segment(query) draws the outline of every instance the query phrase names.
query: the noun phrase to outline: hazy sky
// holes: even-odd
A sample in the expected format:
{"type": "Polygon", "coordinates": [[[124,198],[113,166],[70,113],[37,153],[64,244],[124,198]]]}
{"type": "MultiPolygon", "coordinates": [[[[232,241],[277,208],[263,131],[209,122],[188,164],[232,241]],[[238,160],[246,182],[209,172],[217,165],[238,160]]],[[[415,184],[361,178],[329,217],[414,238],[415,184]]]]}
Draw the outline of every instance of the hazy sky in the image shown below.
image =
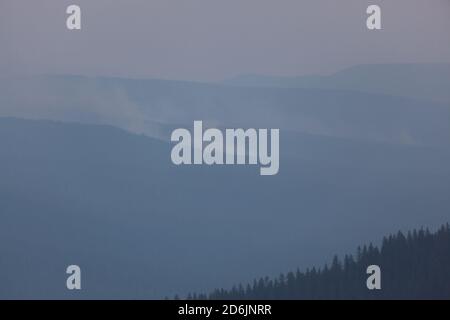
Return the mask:
{"type": "Polygon", "coordinates": [[[450,0],[202,0],[38,0],[0,0],[0,73],[61,73],[198,80],[218,80],[242,74],[300,75],[316,73],[330,73],[354,64],[396,62],[450,62],[450,0]],[[382,31],[368,31],[365,26],[367,4],[379,4],[383,9],[382,31]],[[68,31],[66,27],[66,6],[77,3],[82,9],[82,31],[68,31]]]}

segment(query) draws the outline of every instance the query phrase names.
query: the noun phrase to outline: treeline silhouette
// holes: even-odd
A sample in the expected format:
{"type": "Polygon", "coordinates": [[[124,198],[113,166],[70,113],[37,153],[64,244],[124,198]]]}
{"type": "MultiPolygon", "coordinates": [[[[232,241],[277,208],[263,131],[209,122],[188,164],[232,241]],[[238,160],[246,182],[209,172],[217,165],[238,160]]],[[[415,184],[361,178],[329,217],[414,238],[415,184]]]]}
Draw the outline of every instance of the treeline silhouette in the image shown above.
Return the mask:
{"type": "Polygon", "coordinates": [[[429,230],[415,230],[406,234],[399,232],[383,239],[381,248],[372,245],[359,247],[355,255],[345,255],[342,260],[335,256],[331,264],[319,269],[315,268],[281,274],[278,278],[272,279],[265,277],[246,285],[239,284],[230,290],[218,289],[209,294],[189,294],[187,300],[227,300],[294,299],[450,299],[450,227],[447,223],[436,232],[431,234],[429,230]],[[368,290],[366,283],[368,277],[367,270],[368,265],[378,265],[381,269],[381,290],[368,290]]]}

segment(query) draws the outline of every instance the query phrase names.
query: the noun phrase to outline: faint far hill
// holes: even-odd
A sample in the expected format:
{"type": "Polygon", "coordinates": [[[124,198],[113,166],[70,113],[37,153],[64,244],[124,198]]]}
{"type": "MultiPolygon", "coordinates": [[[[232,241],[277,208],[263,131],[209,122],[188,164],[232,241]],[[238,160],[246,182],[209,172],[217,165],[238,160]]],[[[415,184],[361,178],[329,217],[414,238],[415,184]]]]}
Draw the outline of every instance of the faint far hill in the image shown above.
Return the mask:
{"type": "Polygon", "coordinates": [[[372,65],[360,65],[348,68],[328,76],[311,76],[283,77],[260,75],[243,75],[223,81],[226,84],[235,86],[268,87],[297,88],[333,89],[340,90],[351,90],[372,93],[377,93],[423,99],[444,102],[450,102],[450,64],[374,64],[372,65]]]}
{"type": "MultiPolygon", "coordinates": [[[[356,91],[371,79],[368,72],[358,72],[367,75],[367,81],[355,75],[360,66],[353,71],[334,76],[347,80],[336,81],[341,87],[347,84],[348,89],[260,87],[237,86],[151,79],[133,79],[73,76],[63,76],[21,77],[0,82],[0,116],[34,119],[45,119],[103,125],[111,125],[132,132],[168,141],[172,128],[191,126],[194,120],[201,119],[210,126],[227,128],[277,128],[309,134],[368,141],[441,147],[448,149],[450,145],[450,102],[438,102],[422,99],[356,91]]],[[[424,74],[424,80],[415,80],[430,84],[424,88],[430,92],[446,92],[429,81],[424,74]]],[[[394,77],[384,76],[380,73],[377,83],[387,85],[394,77]]],[[[322,81],[316,80],[317,86],[324,86],[332,80],[322,81]]],[[[410,95],[419,94],[419,89],[409,91],[410,95]]],[[[395,77],[401,78],[403,73],[394,71],[395,77]]]]}

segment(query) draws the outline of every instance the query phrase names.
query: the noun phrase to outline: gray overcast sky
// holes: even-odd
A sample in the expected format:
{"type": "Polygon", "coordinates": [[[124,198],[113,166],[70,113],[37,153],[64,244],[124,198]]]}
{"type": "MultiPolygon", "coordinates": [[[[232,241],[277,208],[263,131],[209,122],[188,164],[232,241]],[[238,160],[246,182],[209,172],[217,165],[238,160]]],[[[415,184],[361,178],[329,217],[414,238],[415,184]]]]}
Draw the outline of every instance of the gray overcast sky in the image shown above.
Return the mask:
{"type": "Polygon", "coordinates": [[[301,75],[330,73],[348,66],[364,63],[415,62],[450,62],[450,0],[202,0],[38,0],[0,0],[0,71],[3,75],[13,73],[61,73],[198,80],[218,80],[241,74],[301,75]],[[383,10],[383,31],[370,32],[365,27],[365,10],[368,4],[379,4],[383,10]],[[65,26],[66,6],[77,3],[82,9],[82,31],[68,31],[65,26]]]}

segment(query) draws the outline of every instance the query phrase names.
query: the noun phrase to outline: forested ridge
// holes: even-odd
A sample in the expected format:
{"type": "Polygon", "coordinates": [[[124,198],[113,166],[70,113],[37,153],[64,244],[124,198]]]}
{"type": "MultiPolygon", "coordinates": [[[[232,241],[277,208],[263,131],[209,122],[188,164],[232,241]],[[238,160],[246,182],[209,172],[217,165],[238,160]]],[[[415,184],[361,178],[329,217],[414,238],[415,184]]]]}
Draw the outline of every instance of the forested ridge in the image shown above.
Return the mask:
{"type": "Polygon", "coordinates": [[[319,268],[314,267],[304,271],[298,270],[282,274],[276,278],[267,277],[254,280],[253,283],[237,285],[230,289],[217,289],[209,294],[189,294],[186,299],[202,300],[207,299],[218,300],[301,299],[450,299],[450,227],[448,223],[433,234],[427,229],[414,230],[405,234],[401,232],[384,238],[380,247],[369,244],[358,248],[355,255],[346,255],[341,259],[335,256],[330,264],[319,268]],[[381,290],[368,290],[366,283],[368,277],[367,270],[368,265],[378,265],[381,270],[381,290]]]}

